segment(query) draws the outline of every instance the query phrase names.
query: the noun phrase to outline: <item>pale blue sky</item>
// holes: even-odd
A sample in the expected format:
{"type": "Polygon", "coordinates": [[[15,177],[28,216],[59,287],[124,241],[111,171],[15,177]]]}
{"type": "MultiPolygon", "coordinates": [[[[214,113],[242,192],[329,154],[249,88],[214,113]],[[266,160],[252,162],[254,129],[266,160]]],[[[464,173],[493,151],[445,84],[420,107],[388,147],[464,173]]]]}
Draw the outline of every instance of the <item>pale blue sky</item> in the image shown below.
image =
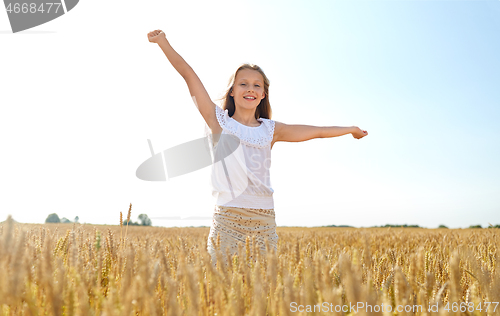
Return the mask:
{"type": "MultiPolygon", "coordinates": [[[[215,202],[210,193],[208,168],[163,183],[145,182],[135,178],[135,169],[150,156],[147,139],[151,139],[156,152],[203,136],[203,120],[193,103],[182,79],[169,64],[160,49],[147,41],[146,34],[153,29],[163,29],[175,49],[186,59],[201,78],[213,100],[221,96],[231,74],[242,61],[260,65],[271,80],[270,97],[274,119],[285,123],[327,126],[359,126],[370,135],[358,141],[349,135],[328,139],[317,139],[300,143],[278,143],[273,147],[271,172],[277,225],[288,226],[416,224],[427,227],[500,224],[500,143],[496,130],[500,117],[500,1],[250,1],[185,1],[181,2],[145,1],[133,6],[114,0],[104,3],[81,2],[67,15],[24,33],[11,34],[6,12],[0,14],[2,113],[0,124],[3,148],[1,185],[7,193],[2,199],[0,222],[9,214],[21,222],[43,222],[49,213],[97,224],[118,224],[119,212],[126,212],[131,201],[134,214],[147,213],[151,218],[175,216],[211,216],[215,202]]],[[[153,219],[153,225],[170,226],[210,225],[210,220],[191,221],[187,220],[172,221],[153,219]]]]}

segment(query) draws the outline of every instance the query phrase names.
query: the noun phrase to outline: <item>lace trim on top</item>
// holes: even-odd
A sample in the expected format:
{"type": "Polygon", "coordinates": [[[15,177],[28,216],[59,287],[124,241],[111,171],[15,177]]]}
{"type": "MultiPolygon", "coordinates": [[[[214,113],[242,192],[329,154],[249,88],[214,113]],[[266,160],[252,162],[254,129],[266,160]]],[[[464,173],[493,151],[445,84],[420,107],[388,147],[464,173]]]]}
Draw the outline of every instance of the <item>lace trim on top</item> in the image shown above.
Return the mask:
{"type": "Polygon", "coordinates": [[[262,125],[255,127],[246,126],[229,117],[227,108],[225,111],[216,105],[216,115],[219,125],[227,132],[239,138],[241,142],[246,145],[258,148],[264,148],[270,146],[274,135],[275,123],[273,120],[262,118],[257,119],[262,125]],[[266,126],[266,129],[261,129],[266,126]]]}

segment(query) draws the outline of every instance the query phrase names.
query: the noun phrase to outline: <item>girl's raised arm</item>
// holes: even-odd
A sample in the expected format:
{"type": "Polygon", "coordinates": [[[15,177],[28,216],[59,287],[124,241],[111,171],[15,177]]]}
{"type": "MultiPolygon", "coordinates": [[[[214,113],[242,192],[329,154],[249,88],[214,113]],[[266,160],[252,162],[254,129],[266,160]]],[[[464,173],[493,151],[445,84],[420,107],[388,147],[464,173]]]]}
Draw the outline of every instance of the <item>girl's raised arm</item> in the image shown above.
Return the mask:
{"type": "Polygon", "coordinates": [[[217,121],[215,111],[215,103],[212,102],[201,81],[191,67],[187,63],[171,46],[166,38],[165,33],[160,30],[156,30],[148,33],[148,40],[153,43],[157,43],[163,51],[171,64],[185,80],[188,86],[190,93],[193,98],[196,105],[201,114],[213,133],[221,133],[222,130],[217,121]]]}

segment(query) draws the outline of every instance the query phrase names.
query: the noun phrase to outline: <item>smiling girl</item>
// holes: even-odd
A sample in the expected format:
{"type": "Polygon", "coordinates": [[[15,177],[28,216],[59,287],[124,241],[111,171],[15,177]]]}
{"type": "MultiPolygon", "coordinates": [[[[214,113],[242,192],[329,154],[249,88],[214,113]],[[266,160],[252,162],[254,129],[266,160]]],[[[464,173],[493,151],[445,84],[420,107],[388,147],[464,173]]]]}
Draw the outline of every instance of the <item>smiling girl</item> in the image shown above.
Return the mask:
{"type": "Polygon", "coordinates": [[[224,150],[225,144],[220,136],[220,141],[216,141],[216,135],[231,135],[238,139],[240,146],[230,155],[212,165],[212,193],[217,199],[207,243],[207,250],[211,255],[213,265],[217,262],[215,239],[219,243],[224,260],[238,252],[238,243],[246,244],[248,236],[252,236],[262,255],[266,255],[266,244],[277,252],[278,236],[276,232],[273,192],[270,181],[271,150],[276,142],[300,142],[318,138],[327,138],[350,134],[357,140],[369,134],[354,125],[350,127],[295,125],[288,125],[271,119],[272,113],[269,101],[269,80],[259,66],[247,64],[241,65],[232,76],[221,108],[211,100],[202,83],[194,71],[172,47],[161,30],[156,30],[148,33],[148,40],[159,45],[172,65],[184,79],[195,103],[214,137],[213,150],[224,150]]]}

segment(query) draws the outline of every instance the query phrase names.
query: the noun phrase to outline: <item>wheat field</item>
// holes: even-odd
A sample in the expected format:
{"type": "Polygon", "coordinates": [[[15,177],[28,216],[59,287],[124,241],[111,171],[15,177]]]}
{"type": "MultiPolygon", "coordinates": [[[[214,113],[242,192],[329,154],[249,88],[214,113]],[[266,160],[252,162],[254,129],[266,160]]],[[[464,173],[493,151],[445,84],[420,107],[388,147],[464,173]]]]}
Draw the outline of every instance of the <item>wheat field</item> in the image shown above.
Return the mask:
{"type": "Polygon", "coordinates": [[[278,252],[261,256],[250,236],[227,266],[212,266],[206,247],[209,228],[186,228],[132,227],[68,224],[18,224],[9,219],[0,227],[0,315],[247,315],[499,315],[500,281],[496,266],[498,257],[499,229],[341,228],[292,228],[278,227],[278,252]]]}

